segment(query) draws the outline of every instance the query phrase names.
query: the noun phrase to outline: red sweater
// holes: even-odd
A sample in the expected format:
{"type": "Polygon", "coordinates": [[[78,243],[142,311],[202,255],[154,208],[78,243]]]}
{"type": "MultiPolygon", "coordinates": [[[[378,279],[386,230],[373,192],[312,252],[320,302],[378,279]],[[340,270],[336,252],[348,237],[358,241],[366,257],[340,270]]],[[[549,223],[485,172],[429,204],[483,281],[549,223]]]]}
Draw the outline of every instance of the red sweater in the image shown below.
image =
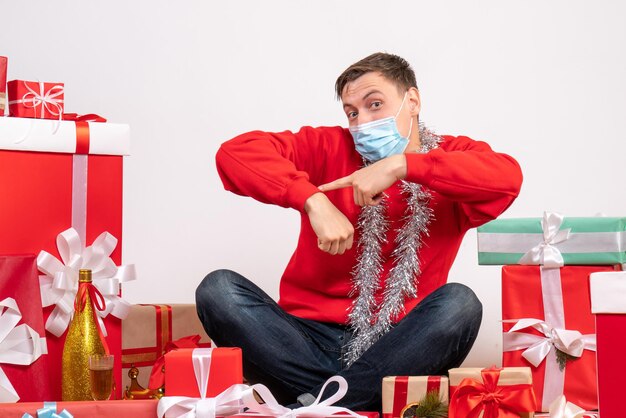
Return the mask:
{"type": "MultiPolygon", "coordinates": [[[[317,248],[317,238],[303,209],[307,198],[319,191],[317,186],[348,175],[362,167],[362,159],[356,151],[349,130],[339,127],[304,127],[298,132],[271,133],[256,131],[241,135],[223,144],[216,156],[218,172],[226,189],[240,195],[249,196],[262,202],[293,208],[301,211],[301,229],[298,244],[282,276],[279,305],[293,315],[314,320],[345,324],[352,299],[348,295],[351,289],[351,272],[356,263],[359,232],[355,232],[353,248],[342,255],[330,255],[317,248]]],[[[465,137],[444,136],[440,147],[425,154],[407,153],[407,180],[427,187],[433,195],[430,204],[435,213],[419,255],[422,272],[418,279],[418,297],[404,302],[407,312],[432,291],[446,283],[448,274],[466,230],[496,218],[511,204],[518,194],[522,183],[522,175],[518,164],[512,157],[492,151],[488,144],[465,137]]],[[[406,204],[397,182],[386,191],[390,224],[387,241],[381,250],[385,277],[392,266],[396,229],[402,226],[406,204]]],[[[351,187],[326,193],[329,199],[355,225],[361,209],[354,202],[351,187]]]]}

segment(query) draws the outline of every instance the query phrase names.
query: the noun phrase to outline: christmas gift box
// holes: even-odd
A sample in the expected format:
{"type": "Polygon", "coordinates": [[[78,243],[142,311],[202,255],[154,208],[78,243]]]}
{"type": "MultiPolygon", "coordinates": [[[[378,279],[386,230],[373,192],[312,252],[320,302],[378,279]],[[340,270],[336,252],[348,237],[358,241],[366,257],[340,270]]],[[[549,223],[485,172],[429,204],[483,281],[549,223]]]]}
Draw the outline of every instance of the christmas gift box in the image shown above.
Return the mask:
{"type": "Polygon", "coordinates": [[[530,418],[534,417],[535,403],[535,398],[532,386],[532,375],[529,367],[507,367],[500,369],[493,367],[488,369],[474,368],[458,368],[449,370],[450,395],[449,418],[470,418],[491,417],[514,418],[512,417],[530,418]]]}
{"type": "Polygon", "coordinates": [[[620,217],[564,217],[555,213],[545,213],[543,218],[496,219],[478,228],[478,255],[479,265],[500,265],[521,264],[544,265],[548,267],[558,267],[564,265],[604,265],[617,264],[626,262],[626,218],[620,217]]]}
{"type": "Polygon", "coordinates": [[[568,266],[561,268],[548,268],[537,266],[504,266],[502,270],[503,361],[503,366],[531,366],[538,410],[548,412],[549,405],[562,393],[572,402],[587,410],[597,409],[595,334],[594,318],[591,312],[588,279],[591,272],[612,271],[618,267],[606,266],[568,266]]]}
{"type": "MultiPolygon", "coordinates": [[[[59,383],[61,379],[61,358],[65,331],[71,317],[79,267],[90,268],[94,271],[94,283],[106,297],[108,305],[105,311],[99,313],[104,319],[109,347],[117,359],[115,366],[117,395],[121,395],[121,321],[115,315],[122,316],[127,306],[116,297],[119,283],[132,277],[132,268],[117,268],[121,262],[122,216],[122,155],[127,154],[129,145],[129,129],[127,125],[78,121],[57,121],[16,118],[0,118],[0,195],[4,199],[0,209],[0,253],[41,253],[38,259],[43,276],[40,281],[42,301],[47,307],[44,311],[51,380],[59,383]]],[[[60,384],[55,384],[52,399],[60,399],[60,384]]]]}
{"type": "Polygon", "coordinates": [[[9,116],[25,118],[56,119],[61,119],[64,108],[64,83],[55,83],[18,80],[8,81],[7,90],[9,98],[9,116]]]}
{"type": "Polygon", "coordinates": [[[243,378],[241,348],[221,347],[223,348],[210,348],[180,349],[171,351],[165,355],[165,384],[167,396],[184,396],[197,398],[204,397],[214,397],[233,385],[242,384],[243,378]],[[196,373],[201,367],[205,367],[208,381],[204,389],[198,387],[196,373]]]}
{"type": "Polygon", "coordinates": [[[119,418],[123,417],[142,418],[153,418],[156,416],[157,400],[126,401],[118,400],[111,400],[109,401],[81,401],[59,402],[34,402],[11,404],[0,404],[0,418],[14,418],[18,417],[27,418],[91,418],[95,417],[102,418],[119,418]]]}
{"type": "Polygon", "coordinates": [[[7,67],[8,61],[7,57],[0,56],[0,117],[4,116],[6,105],[6,94],[7,72],[7,67]]]}
{"type": "Polygon", "coordinates": [[[399,418],[404,417],[402,413],[407,407],[415,405],[425,400],[427,393],[436,392],[440,402],[447,405],[448,401],[448,378],[444,376],[388,376],[383,378],[382,387],[382,414],[383,418],[399,418]]]}
{"type": "MultiPolygon", "coordinates": [[[[167,352],[174,348],[211,347],[210,339],[206,334],[197,315],[195,304],[143,304],[132,306],[128,315],[122,322],[122,379],[123,389],[131,385],[129,370],[133,367],[137,368],[137,383],[144,388],[158,389],[163,383],[163,377],[158,382],[156,378],[149,381],[156,362],[167,352]]],[[[162,361],[156,366],[155,375],[162,374],[159,365],[162,361]]]]}
{"type": "Polygon", "coordinates": [[[541,413],[535,414],[535,418],[599,418],[597,411],[586,411],[578,406],[568,401],[562,394],[550,405],[549,414],[541,413]]]}
{"type": "Polygon", "coordinates": [[[46,343],[39,288],[36,260],[35,255],[0,255],[0,402],[30,401],[47,398],[52,395],[50,378],[46,343]]]}
{"type": "Polygon", "coordinates": [[[599,399],[599,409],[603,418],[620,418],[624,416],[624,409],[620,382],[626,371],[623,358],[623,348],[626,343],[626,272],[599,272],[590,274],[591,310],[595,315],[597,339],[597,356],[599,399]]]}

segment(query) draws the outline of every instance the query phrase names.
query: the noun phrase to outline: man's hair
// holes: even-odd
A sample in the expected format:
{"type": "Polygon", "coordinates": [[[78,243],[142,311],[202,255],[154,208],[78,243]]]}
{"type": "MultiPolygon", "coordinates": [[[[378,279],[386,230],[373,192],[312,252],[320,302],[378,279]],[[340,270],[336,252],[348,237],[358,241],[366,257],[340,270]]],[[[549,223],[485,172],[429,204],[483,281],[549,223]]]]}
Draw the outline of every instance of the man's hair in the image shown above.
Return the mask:
{"type": "Polygon", "coordinates": [[[415,73],[408,62],[399,56],[392,54],[377,52],[366,57],[348,67],[337,79],[335,85],[335,90],[338,101],[341,99],[341,95],[346,85],[367,73],[372,72],[378,72],[387,79],[395,84],[400,94],[412,87],[417,88],[415,73]]]}

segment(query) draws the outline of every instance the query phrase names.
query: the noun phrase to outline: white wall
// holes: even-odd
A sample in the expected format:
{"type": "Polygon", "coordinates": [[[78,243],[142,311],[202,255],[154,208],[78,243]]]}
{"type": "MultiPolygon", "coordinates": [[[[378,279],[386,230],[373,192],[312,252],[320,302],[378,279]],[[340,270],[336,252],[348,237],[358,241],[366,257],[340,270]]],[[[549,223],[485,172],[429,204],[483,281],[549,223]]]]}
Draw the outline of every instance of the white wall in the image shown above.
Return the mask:
{"type": "MultiPolygon", "coordinates": [[[[0,0],[3,30],[0,36],[0,55],[9,55],[10,77],[65,82],[67,111],[104,114],[110,121],[131,123],[134,153],[125,160],[124,201],[124,262],[137,265],[141,280],[125,287],[125,296],[132,302],[192,302],[196,285],[211,269],[232,268],[252,278],[273,296],[277,296],[278,280],[297,239],[298,213],[234,196],[223,190],[215,170],[214,155],[220,143],[244,131],[296,129],[303,125],[332,125],[345,123],[339,104],[334,101],[333,87],[336,76],[351,63],[374,51],[394,52],[408,59],[415,67],[423,101],[422,119],[439,133],[462,134],[487,141],[497,150],[516,156],[526,175],[521,195],[505,216],[540,216],[543,210],[557,210],[569,215],[626,215],[626,195],[623,191],[626,115],[626,3],[618,1],[376,1],[210,1],[110,0],[105,2],[43,1],[23,2],[0,0]]],[[[487,365],[500,362],[500,300],[499,267],[478,267],[474,231],[465,239],[450,278],[473,287],[485,305],[485,316],[480,337],[466,365],[487,365]]]]}

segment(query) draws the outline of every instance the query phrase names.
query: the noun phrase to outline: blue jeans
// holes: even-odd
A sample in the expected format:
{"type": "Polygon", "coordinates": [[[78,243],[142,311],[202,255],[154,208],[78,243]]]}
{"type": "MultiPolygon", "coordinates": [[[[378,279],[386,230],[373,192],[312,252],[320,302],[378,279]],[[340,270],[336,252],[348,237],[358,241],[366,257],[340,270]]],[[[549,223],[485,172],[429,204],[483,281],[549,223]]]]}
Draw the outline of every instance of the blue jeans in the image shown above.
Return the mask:
{"type": "MultiPolygon", "coordinates": [[[[355,410],[381,411],[382,378],[386,376],[403,375],[446,375],[449,368],[458,367],[466,357],[476,338],[482,318],[482,305],[473,292],[462,284],[448,283],[430,294],[348,368],[342,359],[351,335],[349,328],[340,324],[324,323],[297,317],[287,313],[261,289],[243,276],[229,270],[217,270],[206,277],[196,290],[197,311],[207,333],[218,346],[242,347],[244,375],[249,382],[265,384],[281,404],[287,405],[299,402],[305,404],[318,395],[324,382],[333,375],[342,375],[349,384],[348,394],[336,404],[355,410]]],[[[330,385],[324,399],[337,388],[330,385]]]]}

